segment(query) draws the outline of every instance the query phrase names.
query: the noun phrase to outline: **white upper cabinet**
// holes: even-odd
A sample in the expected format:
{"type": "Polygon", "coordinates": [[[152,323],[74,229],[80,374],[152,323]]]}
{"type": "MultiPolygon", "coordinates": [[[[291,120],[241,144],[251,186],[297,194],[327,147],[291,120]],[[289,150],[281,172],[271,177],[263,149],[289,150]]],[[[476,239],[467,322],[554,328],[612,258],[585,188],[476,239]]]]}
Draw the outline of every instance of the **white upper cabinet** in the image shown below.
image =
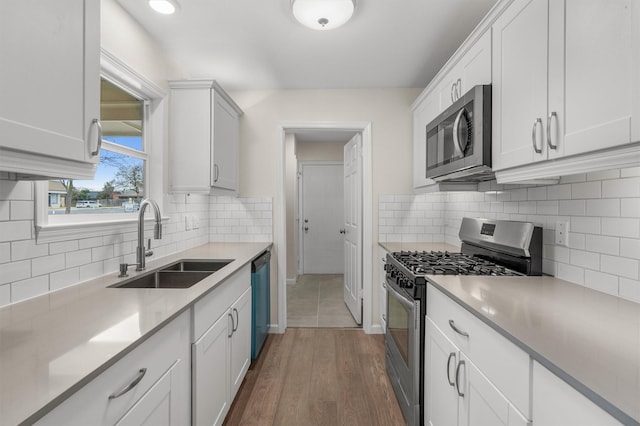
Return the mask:
{"type": "MultiPolygon", "coordinates": [[[[435,181],[426,177],[426,126],[454,102],[476,85],[485,84],[491,84],[492,75],[491,68],[491,32],[490,28],[477,38],[472,38],[463,44],[441,72],[441,77],[436,77],[414,104],[413,109],[413,173],[415,190],[428,187],[435,190],[435,181]]],[[[440,190],[444,189],[440,183],[440,190]]]]}
{"type": "Polygon", "coordinates": [[[50,1],[22,0],[2,2],[0,6],[0,105],[0,172],[11,178],[93,178],[98,160],[99,122],[93,122],[99,119],[100,61],[100,2],[96,0],[72,0],[50,1]]]}
{"type": "Polygon", "coordinates": [[[493,24],[493,168],[498,171],[526,165],[528,171],[497,173],[499,182],[550,177],[553,173],[568,174],[624,165],[628,153],[617,158],[609,153],[604,157],[577,155],[624,146],[639,140],[640,103],[637,99],[640,92],[639,40],[640,4],[631,0],[515,0],[493,24]],[[554,168],[541,168],[533,163],[553,159],[564,159],[554,168]]]}
{"type": "Polygon", "coordinates": [[[171,190],[175,192],[209,192],[219,190],[230,192],[238,192],[238,152],[241,110],[222,88],[213,80],[195,80],[193,81],[170,81],[171,92],[170,111],[169,145],[171,172],[171,190]]]}

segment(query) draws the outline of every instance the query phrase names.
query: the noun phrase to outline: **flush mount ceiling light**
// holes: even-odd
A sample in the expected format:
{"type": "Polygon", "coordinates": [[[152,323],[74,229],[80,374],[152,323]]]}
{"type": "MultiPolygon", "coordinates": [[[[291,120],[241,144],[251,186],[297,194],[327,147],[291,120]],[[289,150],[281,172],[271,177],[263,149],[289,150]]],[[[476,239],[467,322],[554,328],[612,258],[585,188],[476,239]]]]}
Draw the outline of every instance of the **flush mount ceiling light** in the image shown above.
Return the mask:
{"type": "Polygon", "coordinates": [[[149,4],[152,9],[159,13],[164,14],[172,14],[178,10],[180,10],[180,6],[177,0],[149,0],[149,4]]]}
{"type": "Polygon", "coordinates": [[[319,30],[328,30],[336,28],[346,23],[352,17],[355,7],[355,0],[292,0],[291,6],[294,17],[302,24],[312,29],[319,30]]]}

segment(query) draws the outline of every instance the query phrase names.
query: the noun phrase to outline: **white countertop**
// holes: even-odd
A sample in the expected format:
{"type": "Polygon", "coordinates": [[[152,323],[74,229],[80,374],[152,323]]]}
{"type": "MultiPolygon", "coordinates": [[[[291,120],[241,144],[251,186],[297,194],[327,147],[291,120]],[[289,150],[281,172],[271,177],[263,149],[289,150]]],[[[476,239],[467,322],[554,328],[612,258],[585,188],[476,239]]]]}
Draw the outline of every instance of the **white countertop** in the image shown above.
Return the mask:
{"type": "Polygon", "coordinates": [[[551,277],[429,276],[429,280],[438,288],[531,355],[532,357],[625,424],[640,424],[640,305],[632,302],[551,277]]]}
{"type": "MultiPolygon", "coordinates": [[[[205,245],[147,263],[147,272],[180,259],[235,259],[233,262],[188,289],[119,289],[106,287],[121,281],[115,273],[0,309],[0,425],[14,425],[26,420],[33,421],[53,408],[126,354],[240,268],[271,247],[272,243],[219,243],[205,245]]],[[[129,271],[130,278],[144,272],[129,271]]]]}

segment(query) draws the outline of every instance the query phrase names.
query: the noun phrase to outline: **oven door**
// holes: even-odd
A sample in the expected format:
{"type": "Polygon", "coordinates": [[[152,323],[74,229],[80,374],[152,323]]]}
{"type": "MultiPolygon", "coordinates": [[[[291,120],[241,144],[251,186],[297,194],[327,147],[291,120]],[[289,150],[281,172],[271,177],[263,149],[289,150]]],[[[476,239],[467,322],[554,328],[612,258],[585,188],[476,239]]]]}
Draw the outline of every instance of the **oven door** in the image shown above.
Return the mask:
{"type": "Polygon", "coordinates": [[[419,398],[419,377],[420,373],[419,354],[420,336],[419,301],[408,298],[393,281],[387,279],[387,328],[385,336],[386,356],[386,368],[406,421],[410,425],[418,424],[420,419],[419,398]]]}

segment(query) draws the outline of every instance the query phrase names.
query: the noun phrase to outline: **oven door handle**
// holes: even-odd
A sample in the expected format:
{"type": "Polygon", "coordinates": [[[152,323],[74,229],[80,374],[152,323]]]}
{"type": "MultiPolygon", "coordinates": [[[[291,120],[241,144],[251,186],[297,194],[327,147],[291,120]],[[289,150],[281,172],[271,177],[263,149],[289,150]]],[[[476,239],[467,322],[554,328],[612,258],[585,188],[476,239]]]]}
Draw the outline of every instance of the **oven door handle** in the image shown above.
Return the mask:
{"type": "Polygon", "coordinates": [[[395,288],[395,284],[390,283],[392,282],[387,281],[387,292],[392,295],[404,306],[408,309],[413,309],[415,305],[413,301],[404,296],[395,288]]]}

